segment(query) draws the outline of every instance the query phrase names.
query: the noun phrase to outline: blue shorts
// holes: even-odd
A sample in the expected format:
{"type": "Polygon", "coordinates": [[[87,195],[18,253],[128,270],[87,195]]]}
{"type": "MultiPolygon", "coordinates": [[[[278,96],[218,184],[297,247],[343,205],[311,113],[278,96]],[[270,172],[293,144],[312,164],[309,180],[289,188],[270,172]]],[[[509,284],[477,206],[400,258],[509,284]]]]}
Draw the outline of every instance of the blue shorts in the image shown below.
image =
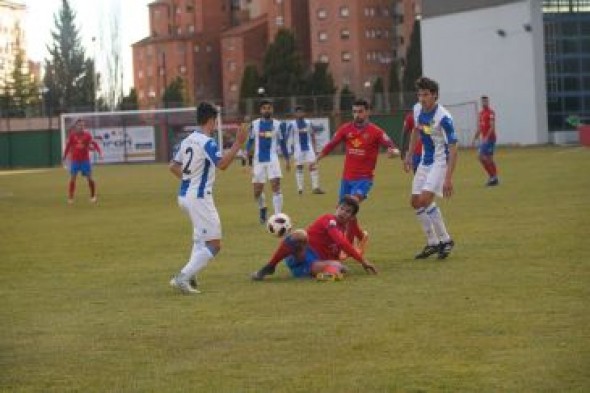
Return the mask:
{"type": "Polygon", "coordinates": [[[314,250],[307,246],[305,249],[304,260],[297,260],[293,254],[285,258],[285,262],[291,272],[293,276],[297,278],[308,277],[312,275],[311,268],[313,263],[320,259],[317,255],[314,250]]]}
{"type": "Polygon", "coordinates": [[[365,179],[363,180],[342,180],[341,183],[339,198],[339,201],[342,201],[345,195],[361,195],[365,199],[367,198],[373,184],[372,180],[365,179]]]}
{"type": "Polygon", "coordinates": [[[496,142],[494,141],[489,141],[487,142],[483,142],[479,147],[479,155],[490,156],[494,155],[495,146],[496,142]]]}
{"type": "Polygon", "coordinates": [[[415,173],[421,160],[421,154],[413,154],[412,156],[412,160],[413,172],[415,173]]]}
{"type": "Polygon", "coordinates": [[[70,169],[70,173],[71,175],[75,175],[79,172],[81,172],[83,176],[89,176],[91,173],[91,165],[89,160],[85,160],[83,161],[71,161],[70,169]]]}

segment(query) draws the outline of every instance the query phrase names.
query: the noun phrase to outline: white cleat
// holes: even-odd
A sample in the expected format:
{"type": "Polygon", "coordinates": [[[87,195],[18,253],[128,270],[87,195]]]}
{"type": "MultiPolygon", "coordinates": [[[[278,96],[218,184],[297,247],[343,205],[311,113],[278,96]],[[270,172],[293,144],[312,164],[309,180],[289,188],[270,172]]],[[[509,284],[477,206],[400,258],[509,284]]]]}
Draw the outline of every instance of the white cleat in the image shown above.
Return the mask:
{"type": "Polygon", "coordinates": [[[180,280],[176,277],[174,277],[170,280],[169,285],[175,288],[176,288],[182,292],[184,294],[198,294],[202,293],[197,289],[192,287],[188,281],[184,281],[180,280]]]}
{"type": "Polygon", "coordinates": [[[93,203],[97,203],[97,198],[98,197],[94,196],[90,198],[90,202],[93,203]]]}
{"type": "Polygon", "coordinates": [[[70,198],[67,200],[67,204],[71,205],[74,204],[74,199],[70,198]]]}

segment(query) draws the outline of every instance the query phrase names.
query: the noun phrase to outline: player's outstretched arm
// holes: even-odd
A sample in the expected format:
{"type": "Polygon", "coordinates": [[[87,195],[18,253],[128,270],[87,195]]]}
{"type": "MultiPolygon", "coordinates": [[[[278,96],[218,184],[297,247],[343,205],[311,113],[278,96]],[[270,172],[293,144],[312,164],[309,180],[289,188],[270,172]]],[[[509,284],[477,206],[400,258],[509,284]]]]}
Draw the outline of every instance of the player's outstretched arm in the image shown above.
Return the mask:
{"type": "Polygon", "coordinates": [[[242,146],[245,142],[248,136],[247,130],[240,128],[236,134],[236,138],[230,149],[223,156],[217,163],[217,168],[224,170],[228,168],[231,164],[235,158],[235,157],[242,146]]]}

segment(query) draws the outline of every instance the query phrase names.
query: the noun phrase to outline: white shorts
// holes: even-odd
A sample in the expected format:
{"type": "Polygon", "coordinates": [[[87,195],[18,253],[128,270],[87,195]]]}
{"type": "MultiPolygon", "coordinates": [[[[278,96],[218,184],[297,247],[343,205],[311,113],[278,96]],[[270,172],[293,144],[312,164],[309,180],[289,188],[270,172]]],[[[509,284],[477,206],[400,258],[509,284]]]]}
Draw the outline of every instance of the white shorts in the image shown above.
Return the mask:
{"type": "Polygon", "coordinates": [[[413,179],[412,188],[412,195],[418,195],[422,193],[422,191],[427,191],[432,192],[441,197],[443,196],[443,186],[447,168],[447,162],[438,163],[436,162],[428,166],[420,164],[417,169],[413,179]]]}
{"type": "Polygon", "coordinates": [[[293,158],[294,156],[294,161],[295,165],[311,164],[315,163],[316,159],[315,151],[311,150],[307,150],[309,151],[303,151],[295,152],[293,158]]]}
{"type": "Polygon", "coordinates": [[[214,201],[211,195],[201,199],[193,197],[178,197],[178,204],[189,217],[193,226],[193,240],[196,242],[207,241],[221,239],[221,223],[214,201]]]}
{"type": "Polygon", "coordinates": [[[255,162],[253,165],[252,174],[252,183],[264,183],[268,180],[276,178],[281,178],[282,176],[281,168],[280,164],[278,160],[273,160],[273,161],[262,163],[255,162]]]}

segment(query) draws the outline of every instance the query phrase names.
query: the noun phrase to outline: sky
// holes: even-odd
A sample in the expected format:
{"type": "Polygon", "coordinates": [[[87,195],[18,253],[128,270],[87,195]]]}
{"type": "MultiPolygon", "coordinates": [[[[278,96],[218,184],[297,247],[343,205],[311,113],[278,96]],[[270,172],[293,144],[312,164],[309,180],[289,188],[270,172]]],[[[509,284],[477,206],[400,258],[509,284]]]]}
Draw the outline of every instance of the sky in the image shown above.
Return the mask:
{"type": "MultiPolygon", "coordinates": [[[[76,12],[75,22],[81,37],[82,44],[86,49],[87,57],[93,58],[95,50],[100,56],[99,37],[101,24],[108,24],[109,16],[115,13],[120,14],[122,56],[123,60],[123,77],[126,94],[133,83],[131,44],[140,40],[148,35],[149,25],[147,4],[154,0],[69,0],[70,7],[76,12]],[[93,45],[92,37],[97,37],[93,45]]],[[[54,17],[62,6],[62,0],[20,0],[27,6],[26,23],[27,54],[30,59],[36,61],[42,61],[49,56],[45,46],[52,42],[51,33],[55,26],[54,17]]],[[[98,67],[100,72],[100,64],[98,60],[98,67]]]]}

